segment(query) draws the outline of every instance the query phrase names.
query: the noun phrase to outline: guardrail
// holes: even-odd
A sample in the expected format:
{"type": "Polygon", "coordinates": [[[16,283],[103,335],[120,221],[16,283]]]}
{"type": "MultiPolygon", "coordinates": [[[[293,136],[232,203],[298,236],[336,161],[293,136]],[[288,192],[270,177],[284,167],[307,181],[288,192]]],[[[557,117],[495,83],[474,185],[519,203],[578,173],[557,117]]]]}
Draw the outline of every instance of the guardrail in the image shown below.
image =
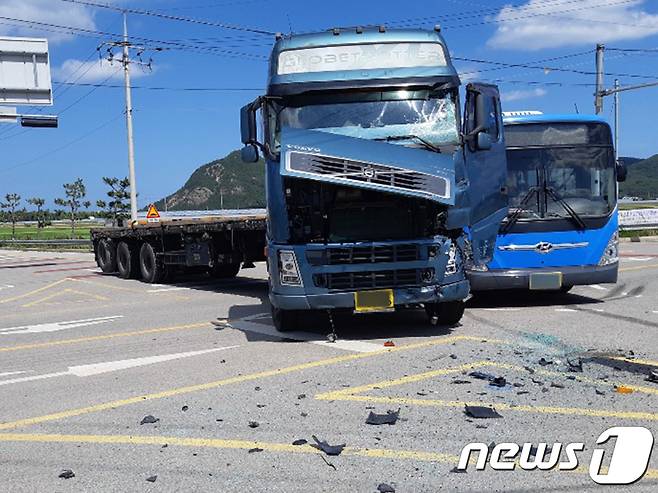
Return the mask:
{"type": "Polygon", "coordinates": [[[658,229],[658,209],[635,209],[631,210],[619,211],[619,225],[621,230],[631,230],[654,229],[658,229]]]}
{"type": "Polygon", "coordinates": [[[0,246],[87,246],[91,249],[91,240],[83,239],[33,239],[29,240],[13,239],[4,240],[0,239],[0,246]]]}

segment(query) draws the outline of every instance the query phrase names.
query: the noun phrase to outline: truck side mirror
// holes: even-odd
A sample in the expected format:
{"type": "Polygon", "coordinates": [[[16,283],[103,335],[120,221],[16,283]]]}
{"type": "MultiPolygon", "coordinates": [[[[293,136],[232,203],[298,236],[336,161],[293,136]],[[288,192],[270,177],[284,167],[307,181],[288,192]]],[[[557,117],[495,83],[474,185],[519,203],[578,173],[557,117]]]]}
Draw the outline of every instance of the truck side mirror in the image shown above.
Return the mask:
{"type": "Polygon", "coordinates": [[[627,176],[627,170],[626,166],[622,163],[618,162],[616,165],[616,169],[617,181],[619,182],[623,182],[626,180],[627,176]]]}
{"type": "Polygon", "coordinates": [[[477,150],[489,150],[492,146],[492,142],[490,134],[485,131],[482,131],[477,134],[477,150]]]}
{"type": "Polygon", "coordinates": [[[256,122],[256,113],[254,107],[254,103],[251,103],[242,107],[240,115],[241,137],[242,144],[248,144],[256,141],[256,135],[257,131],[256,122]]]}
{"type": "Polygon", "coordinates": [[[247,144],[242,148],[241,153],[241,158],[243,162],[250,163],[254,163],[258,162],[259,158],[259,154],[257,146],[253,144],[247,144]]]}

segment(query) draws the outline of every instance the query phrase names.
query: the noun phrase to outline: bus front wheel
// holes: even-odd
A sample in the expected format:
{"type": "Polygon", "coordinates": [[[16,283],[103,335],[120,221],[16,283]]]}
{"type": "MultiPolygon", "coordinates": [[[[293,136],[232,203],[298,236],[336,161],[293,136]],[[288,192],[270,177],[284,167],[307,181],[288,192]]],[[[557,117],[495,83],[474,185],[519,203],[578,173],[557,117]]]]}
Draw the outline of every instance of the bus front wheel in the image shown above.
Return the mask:
{"type": "Polygon", "coordinates": [[[463,316],[465,309],[465,302],[460,300],[461,301],[454,301],[438,303],[429,303],[424,306],[431,325],[437,325],[454,326],[458,324],[463,316]]]}
{"type": "Polygon", "coordinates": [[[299,315],[297,311],[293,310],[286,310],[274,307],[273,306],[271,310],[272,314],[272,318],[274,325],[275,329],[280,332],[287,332],[292,331],[297,329],[298,325],[298,321],[299,315]]]}

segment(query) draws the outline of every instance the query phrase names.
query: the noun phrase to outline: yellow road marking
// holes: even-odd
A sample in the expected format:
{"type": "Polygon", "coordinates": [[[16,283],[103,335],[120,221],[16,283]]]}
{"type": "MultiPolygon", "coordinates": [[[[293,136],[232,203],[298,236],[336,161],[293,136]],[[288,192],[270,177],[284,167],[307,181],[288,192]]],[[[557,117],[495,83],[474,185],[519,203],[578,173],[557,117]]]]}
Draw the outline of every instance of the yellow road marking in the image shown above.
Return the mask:
{"type": "Polygon", "coordinates": [[[607,356],[601,358],[606,359],[611,359],[639,365],[655,367],[658,368],[658,361],[649,360],[641,359],[632,359],[620,356],[607,356]]]}
{"type": "Polygon", "coordinates": [[[80,291],[68,288],[61,291],[23,305],[21,306],[25,308],[35,306],[39,304],[50,300],[54,298],[62,295],[67,293],[71,293],[101,301],[108,301],[110,300],[106,297],[90,293],[87,293],[80,291]]]}
{"type": "Polygon", "coordinates": [[[23,294],[8,298],[0,300],[0,304],[11,302],[31,296],[47,290],[69,280],[70,279],[66,278],[54,282],[42,287],[23,294]]]}
{"type": "Polygon", "coordinates": [[[651,264],[647,265],[631,267],[621,268],[617,271],[621,272],[625,272],[638,270],[642,270],[650,268],[658,268],[658,264],[651,264]]]}
{"type": "Polygon", "coordinates": [[[649,420],[658,420],[658,413],[627,411],[614,411],[586,408],[577,408],[553,406],[512,405],[501,403],[491,403],[426,399],[398,397],[381,397],[345,394],[340,395],[332,394],[318,394],[315,399],[324,400],[338,400],[359,402],[422,406],[462,408],[466,405],[473,406],[491,406],[499,410],[545,414],[574,415],[592,417],[606,417],[622,419],[649,420]]]}
{"type": "Polygon", "coordinates": [[[87,280],[89,279],[72,278],[71,281],[78,282],[95,285],[100,286],[111,289],[130,292],[143,294],[145,292],[142,290],[130,288],[123,286],[118,286],[102,282],[87,280]]]}
{"type": "Polygon", "coordinates": [[[101,340],[142,335],[180,330],[195,329],[205,327],[210,327],[208,322],[199,323],[160,328],[149,329],[138,331],[123,332],[92,336],[37,343],[18,345],[14,346],[0,347],[0,352],[7,352],[32,349],[38,349],[48,347],[73,344],[101,340]]]}
{"type": "MultiPolygon", "coordinates": [[[[211,382],[172,389],[154,393],[73,409],[56,413],[18,420],[0,424],[0,430],[12,429],[101,411],[129,405],[141,402],[217,388],[222,386],[256,380],[269,377],[287,374],[304,370],[383,355],[391,353],[448,344],[459,341],[483,341],[494,342],[481,337],[467,336],[454,336],[390,348],[384,348],[380,351],[361,353],[348,354],[326,359],[318,360],[282,368],[267,370],[255,373],[231,377],[211,382]]],[[[96,336],[100,338],[117,337],[116,335],[96,336]]],[[[153,329],[153,331],[163,331],[168,329],[153,329]]],[[[8,348],[0,348],[1,351],[8,348]]],[[[172,328],[168,330],[176,330],[172,328]]]]}
{"type": "MultiPolygon", "coordinates": [[[[282,443],[227,439],[205,438],[186,438],[166,436],[86,435],[39,434],[26,434],[4,433],[0,435],[0,442],[49,443],[71,443],[145,445],[163,445],[185,447],[245,450],[257,448],[272,452],[283,453],[312,454],[322,454],[319,450],[309,445],[296,446],[288,443],[282,443]]],[[[411,450],[348,447],[343,450],[341,455],[371,458],[379,458],[455,464],[459,462],[459,456],[451,454],[411,450]]],[[[658,470],[649,468],[643,477],[653,479],[658,478],[658,470]]],[[[565,472],[588,474],[588,468],[581,466],[574,470],[565,472]]],[[[607,475],[607,468],[602,468],[602,473],[607,475]]],[[[469,464],[473,464],[476,460],[472,459],[469,464]]]]}

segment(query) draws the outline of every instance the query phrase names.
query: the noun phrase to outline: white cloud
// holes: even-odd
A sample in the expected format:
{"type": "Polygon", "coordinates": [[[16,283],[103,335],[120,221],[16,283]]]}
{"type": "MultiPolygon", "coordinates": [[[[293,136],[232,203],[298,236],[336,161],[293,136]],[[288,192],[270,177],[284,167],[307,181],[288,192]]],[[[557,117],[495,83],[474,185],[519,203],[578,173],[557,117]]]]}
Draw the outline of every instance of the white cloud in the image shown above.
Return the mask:
{"type": "Polygon", "coordinates": [[[517,90],[501,92],[501,102],[510,102],[533,98],[542,97],[546,95],[547,91],[541,88],[537,88],[532,90],[517,90]]]}
{"type": "Polygon", "coordinates": [[[474,81],[477,81],[481,79],[481,72],[477,68],[470,66],[466,66],[459,68],[458,72],[462,83],[466,83],[474,81]]]}
{"type": "MultiPolygon", "coordinates": [[[[0,17],[5,17],[86,29],[96,29],[94,17],[98,10],[82,5],[54,0],[0,0],[0,17]]],[[[54,43],[73,39],[73,35],[65,32],[51,32],[57,29],[41,26],[31,26],[27,24],[4,19],[0,19],[0,34],[18,36],[32,36],[45,37],[54,43]]],[[[104,0],[105,3],[120,3],[124,0],[104,0]]]]}
{"type": "Polygon", "coordinates": [[[549,3],[544,0],[530,0],[525,4],[517,7],[510,5],[505,5],[494,18],[499,22],[497,30],[487,44],[492,47],[527,51],[576,45],[593,45],[597,43],[644,38],[658,33],[658,14],[652,14],[642,9],[645,0],[608,0],[607,3],[600,0],[582,0],[578,2],[571,0],[563,0],[549,3]]]}
{"type": "MultiPolygon", "coordinates": [[[[98,60],[85,61],[73,59],[68,59],[59,66],[53,69],[53,78],[60,81],[71,80],[76,80],[82,83],[89,83],[100,82],[109,79],[123,79],[123,73],[121,63],[115,61],[112,65],[106,60],[98,60]]],[[[132,79],[150,75],[152,72],[137,66],[132,66],[130,74],[132,79]]]]}

